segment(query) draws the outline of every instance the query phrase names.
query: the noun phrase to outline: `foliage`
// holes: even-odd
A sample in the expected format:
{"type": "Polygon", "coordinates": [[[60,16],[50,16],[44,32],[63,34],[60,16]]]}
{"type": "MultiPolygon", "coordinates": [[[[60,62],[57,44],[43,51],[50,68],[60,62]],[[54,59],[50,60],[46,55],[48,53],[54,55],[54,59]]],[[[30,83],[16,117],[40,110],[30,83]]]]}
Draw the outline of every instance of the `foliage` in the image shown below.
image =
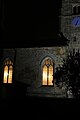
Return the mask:
{"type": "Polygon", "coordinates": [[[80,56],[79,49],[76,53],[73,49],[73,52],[70,52],[66,59],[67,60],[63,60],[63,66],[61,67],[59,66],[56,70],[55,77],[57,86],[58,85],[59,87],[60,82],[65,82],[66,83],[67,91],[70,90],[72,92],[73,96],[77,98],[80,97],[80,56]]]}

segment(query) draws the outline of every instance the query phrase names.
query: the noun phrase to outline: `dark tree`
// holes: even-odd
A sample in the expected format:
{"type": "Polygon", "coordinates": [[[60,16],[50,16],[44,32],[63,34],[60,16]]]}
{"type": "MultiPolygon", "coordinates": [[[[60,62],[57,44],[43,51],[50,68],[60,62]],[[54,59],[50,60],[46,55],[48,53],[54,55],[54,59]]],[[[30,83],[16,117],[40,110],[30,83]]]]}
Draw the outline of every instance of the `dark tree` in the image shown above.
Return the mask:
{"type": "Polygon", "coordinates": [[[55,82],[59,87],[60,82],[65,82],[66,84],[67,92],[70,91],[73,95],[75,98],[80,98],[80,56],[79,49],[76,53],[73,49],[73,52],[70,52],[66,59],[67,60],[63,60],[63,66],[58,68],[57,69],[55,75],[56,82],[55,82]]]}

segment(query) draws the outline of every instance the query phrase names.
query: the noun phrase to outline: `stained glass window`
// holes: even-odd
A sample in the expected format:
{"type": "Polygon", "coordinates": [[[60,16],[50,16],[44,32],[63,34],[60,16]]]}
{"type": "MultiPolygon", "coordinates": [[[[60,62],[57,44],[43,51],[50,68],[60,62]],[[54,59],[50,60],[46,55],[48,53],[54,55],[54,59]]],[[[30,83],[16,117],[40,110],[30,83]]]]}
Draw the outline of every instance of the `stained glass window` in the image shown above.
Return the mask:
{"type": "Polygon", "coordinates": [[[52,59],[48,58],[46,58],[43,63],[42,68],[42,85],[53,85],[53,64],[52,59]]]}
{"type": "Polygon", "coordinates": [[[12,83],[12,79],[13,71],[13,62],[11,60],[7,60],[4,65],[4,70],[3,83],[12,83]]]}

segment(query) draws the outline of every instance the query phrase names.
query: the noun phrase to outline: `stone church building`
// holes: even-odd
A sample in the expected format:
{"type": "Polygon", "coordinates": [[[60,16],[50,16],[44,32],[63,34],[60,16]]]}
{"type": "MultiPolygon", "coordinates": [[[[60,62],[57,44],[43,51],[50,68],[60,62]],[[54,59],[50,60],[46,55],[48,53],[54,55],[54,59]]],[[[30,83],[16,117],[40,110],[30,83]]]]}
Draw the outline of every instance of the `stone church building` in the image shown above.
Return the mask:
{"type": "MultiPolygon", "coordinates": [[[[62,5],[60,10],[59,23],[59,30],[62,34],[63,32],[64,40],[68,39],[69,41],[68,45],[59,45],[55,46],[53,43],[53,46],[49,47],[41,47],[23,48],[5,48],[3,49],[2,66],[2,83],[11,83],[11,84],[15,81],[22,82],[20,83],[24,83],[28,86],[26,89],[26,95],[44,96],[49,97],[66,97],[66,89],[64,84],[62,87],[57,87],[55,83],[54,74],[56,72],[56,68],[59,66],[62,66],[63,62],[63,59],[66,58],[67,54],[74,49],[75,49],[75,51],[79,50],[80,42],[80,0],[62,0],[62,5]]],[[[63,39],[60,33],[58,36],[58,39],[63,39]]]]}

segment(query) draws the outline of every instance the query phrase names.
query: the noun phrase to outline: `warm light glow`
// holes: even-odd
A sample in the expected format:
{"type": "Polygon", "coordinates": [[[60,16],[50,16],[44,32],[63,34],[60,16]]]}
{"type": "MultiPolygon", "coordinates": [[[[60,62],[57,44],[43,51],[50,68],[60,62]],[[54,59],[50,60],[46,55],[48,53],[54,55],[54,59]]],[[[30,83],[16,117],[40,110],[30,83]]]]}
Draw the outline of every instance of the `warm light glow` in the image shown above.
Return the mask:
{"type": "Polygon", "coordinates": [[[43,69],[43,80],[42,84],[45,85],[47,85],[47,66],[44,66],[43,69]]]}
{"type": "Polygon", "coordinates": [[[42,81],[42,85],[53,85],[53,63],[51,59],[47,58],[44,62],[43,64],[42,75],[42,79],[43,77],[42,81]]]}
{"type": "Polygon", "coordinates": [[[3,83],[12,83],[12,79],[13,69],[13,65],[12,67],[13,63],[9,60],[5,62],[4,71],[3,83]]]}
{"type": "Polygon", "coordinates": [[[50,66],[49,69],[49,76],[48,85],[53,85],[52,80],[53,82],[53,66],[50,66]]]}
{"type": "Polygon", "coordinates": [[[8,66],[5,66],[4,69],[4,76],[3,83],[7,83],[8,73],[8,66]]]}
{"type": "Polygon", "coordinates": [[[9,68],[9,72],[8,83],[12,83],[12,77],[13,67],[11,65],[9,68]]]}

